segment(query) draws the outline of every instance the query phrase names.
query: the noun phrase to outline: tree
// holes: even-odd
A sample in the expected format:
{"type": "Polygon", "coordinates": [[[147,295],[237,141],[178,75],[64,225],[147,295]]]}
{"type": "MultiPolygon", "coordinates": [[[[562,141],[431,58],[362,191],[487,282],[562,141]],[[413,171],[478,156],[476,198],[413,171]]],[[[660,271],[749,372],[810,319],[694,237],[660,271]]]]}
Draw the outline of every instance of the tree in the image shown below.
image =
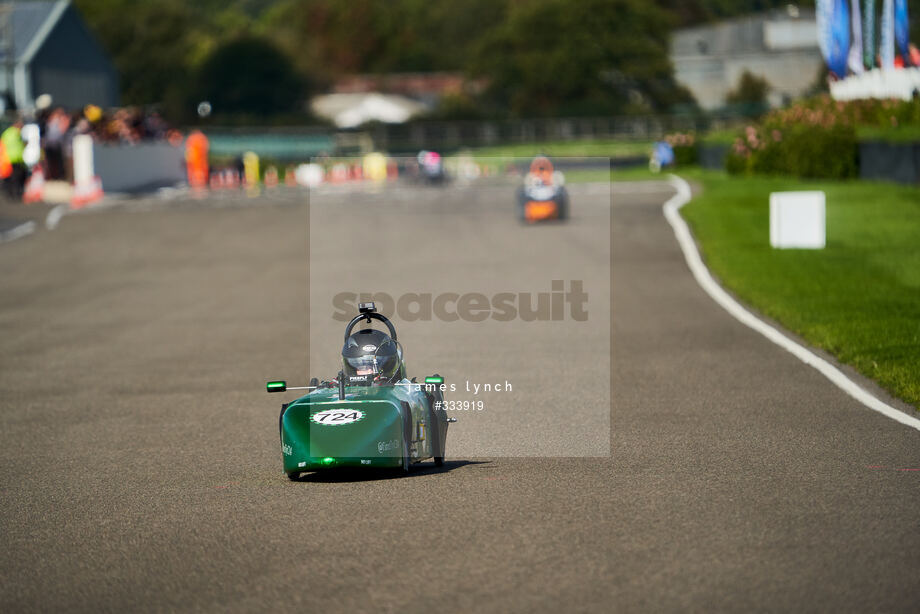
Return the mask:
{"type": "Polygon", "coordinates": [[[767,95],[771,88],[769,83],[765,78],[759,77],[745,70],[739,79],[737,87],[726,95],[726,102],[739,108],[744,115],[751,116],[758,116],[767,110],[767,95]]]}
{"type": "Polygon", "coordinates": [[[328,82],[344,74],[399,72],[419,72],[464,69],[472,49],[483,34],[503,21],[507,0],[465,0],[461,2],[433,2],[426,0],[280,0],[261,16],[258,30],[267,35],[291,56],[300,72],[328,82]]]}
{"type": "Polygon", "coordinates": [[[266,115],[296,111],[300,108],[304,98],[305,89],[303,80],[297,75],[289,59],[267,40],[252,36],[244,36],[218,46],[197,71],[198,94],[201,100],[209,100],[216,115],[245,114],[266,115]]]}
{"type": "MultiPolygon", "coordinates": [[[[783,9],[790,4],[789,0],[656,0],[656,4],[673,16],[678,26],[683,27],[700,23],[713,21],[776,9],[783,9]]],[[[791,4],[804,8],[813,8],[814,0],[800,0],[791,4]]]]}
{"type": "Polygon", "coordinates": [[[489,94],[496,104],[508,107],[515,114],[587,114],[666,110],[674,103],[686,101],[686,92],[676,87],[668,54],[670,28],[667,14],[643,0],[582,0],[575,2],[560,0],[533,0],[512,4],[506,21],[487,33],[471,63],[471,74],[487,78],[490,83],[489,94]]]}
{"type": "Polygon", "coordinates": [[[125,0],[84,0],[77,3],[79,9],[111,57],[120,75],[122,100],[129,104],[147,104],[180,98],[188,86],[189,68],[187,60],[192,51],[195,28],[195,22],[185,3],[178,0],[166,0],[154,3],[125,0]]]}

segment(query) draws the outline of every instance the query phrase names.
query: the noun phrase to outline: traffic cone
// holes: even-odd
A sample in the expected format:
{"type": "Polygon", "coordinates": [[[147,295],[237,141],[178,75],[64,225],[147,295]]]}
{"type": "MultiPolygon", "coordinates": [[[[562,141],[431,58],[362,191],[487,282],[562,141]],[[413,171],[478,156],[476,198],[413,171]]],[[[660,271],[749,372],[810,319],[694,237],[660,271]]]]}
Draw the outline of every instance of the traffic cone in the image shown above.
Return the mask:
{"type": "Polygon", "coordinates": [[[91,180],[84,182],[79,182],[74,185],[71,206],[72,209],[79,209],[85,206],[101,199],[104,195],[101,180],[98,176],[94,176],[91,180]]]}
{"type": "Polygon", "coordinates": [[[41,167],[36,167],[26,183],[23,195],[23,203],[33,203],[43,201],[44,197],[45,178],[44,173],[41,167]]]}
{"type": "Polygon", "coordinates": [[[268,166],[265,170],[263,181],[266,188],[273,188],[277,186],[279,182],[278,172],[276,166],[268,166]]]}
{"type": "Polygon", "coordinates": [[[332,183],[342,183],[348,179],[348,168],[343,164],[339,163],[334,165],[333,165],[330,176],[332,183]]]}

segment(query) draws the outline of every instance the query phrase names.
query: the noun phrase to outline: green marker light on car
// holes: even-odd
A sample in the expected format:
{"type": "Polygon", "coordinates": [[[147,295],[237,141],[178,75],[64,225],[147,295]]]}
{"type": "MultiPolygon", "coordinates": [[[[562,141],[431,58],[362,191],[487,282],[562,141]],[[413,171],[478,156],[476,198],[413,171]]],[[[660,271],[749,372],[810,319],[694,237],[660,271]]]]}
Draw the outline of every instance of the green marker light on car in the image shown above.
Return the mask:
{"type": "Polygon", "coordinates": [[[286,391],[286,381],[271,381],[266,383],[266,388],[268,392],[282,392],[286,391]]]}

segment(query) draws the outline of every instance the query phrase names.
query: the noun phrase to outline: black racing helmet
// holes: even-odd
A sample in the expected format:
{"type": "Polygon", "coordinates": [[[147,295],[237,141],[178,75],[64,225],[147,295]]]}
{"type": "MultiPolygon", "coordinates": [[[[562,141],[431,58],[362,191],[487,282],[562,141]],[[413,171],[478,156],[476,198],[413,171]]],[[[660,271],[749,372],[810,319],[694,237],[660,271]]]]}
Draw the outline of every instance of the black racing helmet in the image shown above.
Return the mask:
{"type": "Polygon", "coordinates": [[[397,342],[384,332],[370,328],[366,328],[347,336],[342,352],[343,368],[345,376],[345,383],[349,385],[369,385],[375,382],[392,382],[402,378],[404,373],[401,348],[397,342]]]}

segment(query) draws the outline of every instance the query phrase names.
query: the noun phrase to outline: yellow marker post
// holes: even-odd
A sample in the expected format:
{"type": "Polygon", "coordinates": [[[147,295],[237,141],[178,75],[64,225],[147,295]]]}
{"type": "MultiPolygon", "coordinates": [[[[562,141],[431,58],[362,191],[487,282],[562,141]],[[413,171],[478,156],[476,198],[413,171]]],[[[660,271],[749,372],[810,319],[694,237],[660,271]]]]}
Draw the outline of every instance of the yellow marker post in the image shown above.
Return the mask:
{"type": "Polygon", "coordinates": [[[259,156],[250,150],[243,155],[244,172],[247,188],[247,193],[251,196],[255,196],[259,194],[259,185],[260,181],[259,168],[259,156]]]}
{"type": "Polygon", "coordinates": [[[376,183],[381,183],[387,180],[387,161],[385,156],[377,151],[366,155],[363,160],[363,172],[364,178],[372,181],[376,183]]]}

